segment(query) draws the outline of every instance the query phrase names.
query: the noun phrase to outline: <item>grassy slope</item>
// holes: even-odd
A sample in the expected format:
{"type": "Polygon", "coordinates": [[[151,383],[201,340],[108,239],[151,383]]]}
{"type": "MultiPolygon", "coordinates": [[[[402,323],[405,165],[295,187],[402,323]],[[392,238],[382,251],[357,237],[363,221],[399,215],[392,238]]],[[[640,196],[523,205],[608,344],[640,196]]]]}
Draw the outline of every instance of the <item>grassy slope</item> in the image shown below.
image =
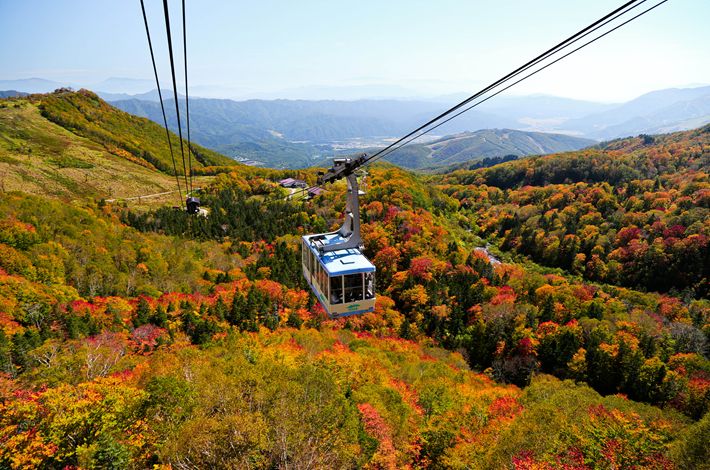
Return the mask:
{"type": "MultiPolygon", "coordinates": [[[[126,198],[177,190],[174,176],[160,171],[140,157],[123,150],[122,143],[129,142],[162,158],[167,154],[164,135],[158,126],[143,119],[134,118],[103,103],[98,103],[101,113],[86,114],[83,121],[79,112],[60,111],[60,105],[79,104],[85,109],[88,98],[77,93],[60,95],[35,95],[30,99],[0,100],[0,192],[16,191],[70,199],[93,198],[126,198]],[[114,144],[108,144],[106,139],[85,130],[67,129],[43,116],[40,107],[54,116],[70,116],[78,121],[100,127],[105,136],[123,136],[113,138],[114,144]]],[[[205,164],[234,164],[233,160],[197,146],[198,153],[206,155],[205,164]]],[[[176,192],[144,201],[152,203],[179,203],[176,192]]],[[[208,178],[196,176],[195,187],[204,184],[208,178]]],[[[193,166],[200,168],[205,166],[197,161],[193,166]]]]}
{"type": "MultiPolygon", "coordinates": [[[[159,125],[147,119],[134,116],[113,107],[88,90],[81,90],[77,92],[59,92],[43,95],[32,95],[31,101],[38,104],[43,116],[77,134],[103,144],[108,149],[118,154],[127,153],[126,157],[168,173],[173,173],[170,153],[165,144],[164,129],[159,125]]],[[[206,166],[237,164],[232,159],[197,145],[192,145],[194,155],[197,161],[193,160],[193,168],[199,168],[206,166]]],[[[172,147],[176,158],[180,158],[180,148],[179,139],[173,133],[172,138],[172,147]]],[[[178,164],[178,174],[182,172],[178,164]]],[[[184,143],[185,152],[188,144],[184,143]]]]}

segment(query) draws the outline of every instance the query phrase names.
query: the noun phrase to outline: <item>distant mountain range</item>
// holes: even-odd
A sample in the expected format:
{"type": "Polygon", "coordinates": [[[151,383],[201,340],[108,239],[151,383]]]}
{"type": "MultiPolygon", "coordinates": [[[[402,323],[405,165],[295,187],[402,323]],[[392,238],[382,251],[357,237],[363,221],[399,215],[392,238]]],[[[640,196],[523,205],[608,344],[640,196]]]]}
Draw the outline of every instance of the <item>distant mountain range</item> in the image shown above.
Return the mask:
{"type": "MultiPolygon", "coordinates": [[[[343,151],[374,147],[390,138],[402,135],[448,107],[450,102],[422,101],[374,100],[343,101],[259,100],[239,101],[191,98],[191,121],[194,141],[237,158],[261,161],[264,165],[298,167],[307,166],[336,150],[343,151]]],[[[619,106],[548,96],[508,97],[490,101],[435,130],[440,136],[493,128],[569,135],[593,140],[565,141],[558,135],[550,138],[556,145],[546,145],[538,134],[534,141],[540,146],[528,145],[529,139],[490,140],[466,147],[467,159],[503,156],[507,154],[523,155],[579,149],[581,141],[591,146],[594,140],[605,140],[632,135],[659,133],[693,128],[710,122],[710,86],[690,89],[671,89],[651,93],[619,106]],[[525,144],[519,147],[511,143],[525,144]]],[[[159,121],[161,117],[159,103],[142,99],[112,101],[114,105],[127,112],[159,121]]],[[[391,162],[412,168],[439,157],[419,146],[392,154],[391,162]]],[[[440,163],[452,163],[464,160],[454,158],[440,163]]],[[[176,130],[176,119],[172,117],[169,124],[176,130]]],[[[168,108],[173,109],[174,101],[168,100],[168,108]]],[[[501,137],[498,130],[489,135],[501,137]]]]}
{"type": "Polygon", "coordinates": [[[5,91],[0,91],[0,98],[18,97],[27,96],[27,93],[23,92],[19,92],[15,90],[3,90],[5,91]]]}
{"type": "Polygon", "coordinates": [[[65,83],[48,80],[40,78],[27,78],[29,79],[5,80],[0,80],[0,90],[15,90],[27,93],[47,93],[63,87],[72,86],[70,83],[65,83]]]}
{"type": "MultiPolygon", "coordinates": [[[[407,132],[464,98],[464,93],[423,100],[404,99],[328,100],[235,100],[190,97],[191,136],[195,142],[241,160],[268,166],[297,168],[309,166],[327,156],[378,147],[407,132]]],[[[497,97],[435,130],[435,136],[456,135],[486,129],[506,129],[531,132],[561,134],[599,141],[634,135],[661,133],[694,128],[710,122],[710,86],[661,90],[648,93],[626,103],[607,104],[542,95],[497,97]]],[[[163,123],[156,89],[149,91],[150,81],[119,78],[111,78],[95,85],[96,93],[123,111],[163,123]]],[[[511,141],[522,144],[528,140],[512,139],[498,145],[486,140],[485,145],[467,145],[470,158],[500,157],[507,154],[528,155],[536,146],[510,146],[511,141]],[[470,152],[473,148],[479,149],[475,156],[470,152]]],[[[0,81],[0,89],[34,92],[50,91],[57,87],[71,85],[35,78],[26,80],[0,81]]],[[[405,154],[416,160],[438,159],[420,147],[394,153],[391,160],[413,168],[416,164],[404,164],[405,154]]],[[[172,90],[163,90],[170,128],[177,130],[172,90]]],[[[545,152],[576,149],[581,140],[562,148],[539,145],[545,152]]],[[[562,141],[559,135],[549,138],[557,143],[562,141]]],[[[184,113],[184,101],[179,94],[180,105],[184,113]]],[[[495,130],[489,137],[502,131],[495,130]]]]}
{"type": "Polygon", "coordinates": [[[661,133],[691,129],[710,122],[710,86],[695,88],[661,90],[645,94],[631,101],[604,111],[580,118],[567,121],[560,125],[559,129],[570,131],[599,140],[605,140],[633,135],[661,133]]]}
{"type": "Polygon", "coordinates": [[[510,129],[489,129],[472,132],[467,132],[449,136],[423,144],[414,144],[405,147],[386,158],[390,162],[406,168],[416,169],[445,166],[487,158],[493,158],[509,155],[522,156],[555,153],[576,150],[594,145],[597,141],[560,134],[519,131],[510,129]]]}
{"type": "Polygon", "coordinates": [[[47,93],[63,87],[70,87],[75,89],[84,88],[88,88],[94,90],[100,90],[100,95],[105,94],[117,94],[127,96],[144,93],[150,91],[154,86],[153,80],[113,77],[97,83],[76,83],[69,81],[56,81],[39,78],[34,78],[10,80],[0,80],[0,90],[16,90],[28,93],[47,93]]]}
{"type": "MultiPolygon", "coordinates": [[[[397,136],[415,127],[425,120],[447,108],[449,104],[421,101],[369,100],[348,101],[258,100],[239,101],[197,98],[190,98],[190,111],[196,140],[203,139],[206,145],[219,146],[233,141],[224,142],[236,133],[240,139],[250,135],[254,140],[277,135],[288,141],[306,141],[313,144],[328,143],[347,139],[397,136]]],[[[477,110],[465,114],[436,131],[441,135],[492,127],[511,127],[516,123],[512,119],[477,110]]],[[[158,102],[135,99],[111,101],[113,105],[125,111],[155,120],[163,119],[158,102]]],[[[165,101],[169,109],[174,109],[174,101],[170,99],[165,101]]],[[[176,120],[172,117],[168,124],[176,127],[176,120]]],[[[184,101],[180,99],[180,104],[184,111],[184,101]]]]}
{"type": "MultiPolygon", "coordinates": [[[[195,98],[190,100],[191,132],[196,142],[238,159],[258,161],[269,167],[307,167],[325,155],[332,155],[336,150],[342,153],[350,153],[357,149],[376,147],[387,138],[404,134],[424,121],[446,109],[448,104],[420,101],[374,100],[344,101],[258,100],[238,101],[195,98]]],[[[436,130],[439,135],[448,135],[491,126],[502,128],[515,127],[515,120],[482,111],[472,111],[436,130]]],[[[161,122],[162,118],[159,102],[131,99],[110,102],[115,106],[127,112],[161,122]]],[[[172,129],[177,129],[177,120],[172,112],[167,121],[172,129]]],[[[167,109],[174,109],[174,100],[166,100],[167,109]]],[[[530,154],[522,150],[516,150],[517,155],[530,154]]],[[[184,101],[180,100],[181,112],[184,112],[184,101]]]]}

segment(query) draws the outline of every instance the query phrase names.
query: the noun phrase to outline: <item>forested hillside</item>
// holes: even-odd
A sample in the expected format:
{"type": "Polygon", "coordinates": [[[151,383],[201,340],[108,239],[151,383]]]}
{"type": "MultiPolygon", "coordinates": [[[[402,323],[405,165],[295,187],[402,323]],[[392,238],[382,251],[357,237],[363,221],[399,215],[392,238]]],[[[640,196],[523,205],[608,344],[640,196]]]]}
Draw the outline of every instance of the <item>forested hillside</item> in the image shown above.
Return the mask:
{"type": "Polygon", "coordinates": [[[560,267],[589,279],[662,292],[670,291],[690,297],[708,297],[710,290],[710,182],[708,172],[710,165],[710,125],[698,130],[654,137],[648,136],[609,142],[596,149],[575,153],[521,160],[478,171],[458,171],[444,177],[445,191],[463,204],[471,225],[483,235],[495,238],[502,248],[524,254],[543,264],[560,267]]]}
{"type": "MultiPolygon", "coordinates": [[[[0,468],[252,467],[257,468],[707,468],[710,395],[710,303],[707,292],[707,244],[707,128],[685,133],[612,142],[599,149],[505,163],[492,167],[424,177],[387,164],[370,168],[362,209],[364,251],[377,267],[377,306],[374,314],[329,321],[301,277],[299,236],[337,227],[344,205],[345,183],[339,182],[311,201],[286,201],[276,182],[287,173],[239,166],[203,169],[215,175],[202,194],[209,217],[192,217],[169,207],[137,210],[131,205],[96,202],[67,203],[47,195],[4,193],[0,236],[0,468]],[[581,241],[570,266],[542,255],[556,251],[553,238],[584,237],[595,231],[588,258],[581,241]],[[624,263],[659,263],[665,271],[686,262],[685,277],[669,277],[665,285],[652,276],[627,277],[624,263]],[[522,236],[549,249],[540,255],[523,250],[522,236]],[[649,250],[663,247],[663,258],[628,249],[649,250]],[[485,247],[503,261],[492,264],[485,247]],[[636,237],[622,235],[634,225],[636,237]],[[572,210],[576,225],[564,218],[572,210]]],[[[31,145],[38,137],[18,138],[15,145],[31,145]]],[[[297,175],[313,183],[315,171],[297,175]]]]}

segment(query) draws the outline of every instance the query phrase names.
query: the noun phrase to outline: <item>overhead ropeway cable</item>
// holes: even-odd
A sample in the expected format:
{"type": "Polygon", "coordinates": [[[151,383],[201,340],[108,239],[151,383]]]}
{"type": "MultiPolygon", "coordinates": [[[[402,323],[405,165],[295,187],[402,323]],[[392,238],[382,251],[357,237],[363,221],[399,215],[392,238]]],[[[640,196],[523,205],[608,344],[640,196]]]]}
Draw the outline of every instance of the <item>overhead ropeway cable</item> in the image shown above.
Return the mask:
{"type": "Polygon", "coordinates": [[[150,53],[157,88],[166,135],[169,150],[172,162],[180,200],[180,205],[182,206],[184,202],[183,200],[179,177],[177,171],[176,162],[172,146],[166,115],[157,69],[155,59],[145,8],[144,4],[144,0],[140,0],[141,6],[146,32],[150,53]]]}
{"type": "MultiPolygon", "coordinates": [[[[578,47],[563,55],[556,57],[560,52],[615,21],[628,16],[630,12],[649,0],[633,0],[627,2],[538,56],[459,103],[440,114],[384,148],[369,156],[362,156],[354,160],[348,171],[354,171],[363,166],[369,165],[399,149],[416,139],[433,130],[506,90],[571,55],[653,10],[669,0],[662,0],[649,8],[605,31],[578,47]],[[496,90],[518,76],[540,64],[544,64],[532,72],[500,89],[496,90]],[[485,94],[495,92],[484,98],[485,94]],[[555,59],[549,62],[544,62],[550,59],[555,59]]],[[[307,196],[308,192],[323,184],[345,176],[339,173],[338,175],[326,175],[326,180],[320,180],[318,185],[305,188],[291,195],[290,197],[307,196]]]]}
{"type": "Polygon", "coordinates": [[[164,13],[168,46],[168,50],[171,68],[171,72],[174,98],[175,104],[178,130],[183,167],[184,179],[186,188],[189,188],[188,181],[188,171],[185,158],[184,146],[182,134],[182,128],[180,116],[175,70],[173,52],[169,13],[168,0],[163,0],[164,13]]]}
{"type": "MultiPolygon", "coordinates": [[[[533,76],[569,56],[604,37],[627,24],[670,0],[662,0],[651,7],[615,26],[611,29],[588,41],[567,53],[546,64],[521,78],[485,97],[476,102],[475,99],[481,98],[485,93],[478,92],[475,96],[474,103],[469,105],[444,119],[432,126],[425,129],[420,128],[418,133],[413,132],[387,147],[379,151],[366,159],[366,164],[373,163],[378,160],[401,148],[427,133],[432,131],[473,108],[485,102],[523,81],[533,76]],[[395,146],[398,141],[400,144],[395,146]]],[[[558,51],[563,50],[597,30],[628,12],[632,9],[646,2],[648,0],[642,0],[635,5],[599,26],[581,36],[574,41],[562,47],[558,51]]],[[[510,77],[511,79],[541,63],[541,60],[510,77]]],[[[500,84],[505,84],[507,81],[500,84]]]]}
{"type": "Polygon", "coordinates": [[[188,80],[187,44],[186,33],[186,23],[185,0],[182,0],[182,15],[183,37],[184,68],[185,88],[186,118],[187,141],[188,145],[187,153],[189,170],[189,182],[190,194],[193,190],[193,175],[191,159],[191,154],[192,150],[191,146],[190,125],[189,103],[188,80]]]}

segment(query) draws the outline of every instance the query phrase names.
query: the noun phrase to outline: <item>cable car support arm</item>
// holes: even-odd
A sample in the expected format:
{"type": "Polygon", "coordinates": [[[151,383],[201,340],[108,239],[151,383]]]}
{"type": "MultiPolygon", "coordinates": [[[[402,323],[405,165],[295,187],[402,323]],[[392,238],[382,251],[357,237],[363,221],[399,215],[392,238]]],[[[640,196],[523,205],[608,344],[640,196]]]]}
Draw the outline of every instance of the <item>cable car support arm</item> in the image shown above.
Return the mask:
{"type": "Polygon", "coordinates": [[[319,174],[318,181],[319,185],[336,181],[340,179],[345,178],[347,182],[347,198],[345,212],[345,219],[343,224],[337,232],[332,232],[332,234],[338,234],[343,241],[336,243],[319,245],[318,248],[321,253],[353,248],[362,250],[363,244],[360,232],[360,212],[359,201],[360,191],[356,171],[359,168],[365,163],[367,157],[364,154],[359,157],[354,159],[348,158],[335,158],[333,167],[323,174],[319,174]]]}

